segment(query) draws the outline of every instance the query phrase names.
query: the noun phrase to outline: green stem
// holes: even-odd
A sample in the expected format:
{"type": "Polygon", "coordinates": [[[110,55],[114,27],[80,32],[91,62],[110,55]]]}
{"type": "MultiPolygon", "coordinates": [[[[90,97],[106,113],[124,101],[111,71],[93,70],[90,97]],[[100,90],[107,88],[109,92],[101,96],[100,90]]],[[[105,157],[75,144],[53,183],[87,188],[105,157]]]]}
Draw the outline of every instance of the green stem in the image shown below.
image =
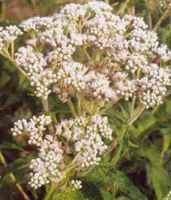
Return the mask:
{"type": "Polygon", "coordinates": [[[171,6],[168,6],[168,7],[158,21],[155,26],[154,25],[153,31],[157,31],[157,30],[161,24],[170,14],[171,10],[171,6]]]}
{"type": "Polygon", "coordinates": [[[1,1],[0,4],[1,2],[1,13],[0,20],[3,21],[5,20],[5,16],[6,12],[5,13],[6,9],[6,2],[5,1],[1,1]]]}
{"type": "MultiPolygon", "coordinates": [[[[16,183],[16,187],[21,194],[23,196],[24,200],[30,200],[29,196],[26,194],[21,185],[17,183],[15,182],[17,182],[16,178],[12,172],[11,171],[9,175],[11,179],[14,183],[16,183]]],[[[7,167],[7,163],[1,151],[0,154],[0,159],[1,163],[5,166],[3,167],[7,167]]]]}
{"type": "Polygon", "coordinates": [[[150,11],[148,11],[148,17],[147,15],[148,19],[148,24],[151,31],[153,25],[152,24],[152,17],[150,11]]]}
{"type": "Polygon", "coordinates": [[[136,96],[134,96],[132,100],[131,106],[130,110],[131,110],[130,114],[130,118],[132,118],[132,114],[134,110],[136,101],[136,96]]]}
{"type": "Polygon", "coordinates": [[[145,2],[147,10],[147,19],[148,25],[151,31],[152,27],[152,17],[151,4],[150,5],[149,0],[145,0],[145,2]]]}
{"type": "MultiPolygon", "coordinates": [[[[114,157],[111,162],[114,165],[116,165],[124,153],[123,154],[124,140],[125,136],[128,132],[129,128],[140,116],[143,112],[145,108],[144,109],[144,105],[140,105],[130,116],[131,116],[130,120],[129,120],[127,125],[123,131],[121,137],[119,141],[119,146],[117,151],[114,157]]],[[[117,145],[113,145],[114,147],[117,145]]]]}
{"type": "Polygon", "coordinates": [[[125,136],[128,131],[128,127],[129,129],[128,125],[123,131],[120,139],[120,143],[116,153],[114,157],[111,162],[113,166],[114,165],[115,166],[118,162],[122,156],[123,152],[124,140],[125,136]]]}
{"type": "Polygon", "coordinates": [[[14,61],[15,48],[14,47],[14,42],[12,42],[11,45],[11,56],[14,61]]]}
{"type": "Polygon", "coordinates": [[[51,200],[51,198],[53,194],[57,188],[55,184],[54,186],[53,182],[48,190],[48,192],[47,192],[45,197],[44,200],[51,200]]]}
{"type": "Polygon", "coordinates": [[[103,0],[108,4],[109,4],[109,0],[103,0]]]}
{"type": "Polygon", "coordinates": [[[7,50],[3,49],[2,53],[1,51],[0,54],[6,58],[12,63],[13,63],[18,70],[26,77],[27,77],[28,80],[29,78],[26,72],[16,64],[15,60],[12,58],[7,50]]]}
{"type": "Polygon", "coordinates": [[[60,188],[65,185],[71,176],[74,176],[72,175],[76,172],[72,170],[74,169],[75,171],[77,164],[76,166],[75,160],[76,162],[77,156],[80,154],[77,154],[73,161],[72,161],[70,165],[68,165],[66,170],[64,171],[63,172],[64,176],[62,177],[64,177],[62,181],[57,184],[52,182],[50,186],[50,188],[48,188],[47,193],[44,199],[45,200],[49,200],[53,199],[51,198],[53,194],[57,189],[58,188],[62,189],[60,188]]]}
{"type": "Polygon", "coordinates": [[[119,15],[125,14],[124,13],[126,9],[128,4],[129,4],[130,0],[126,0],[121,6],[117,13],[119,15]]]}
{"type": "Polygon", "coordinates": [[[77,118],[77,112],[76,114],[75,108],[71,100],[69,100],[68,103],[69,108],[70,108],[71,112],[75,118],[76,116],[77,118]]]}
{"type": "Polygon", "coordinates": [[[82,113],[81,104],[81,95],[79,94],[77,94],[77,106],[78,114],[81,114],[82,113]]]}
{"type": "Polygon", "coordinates": [[[89,61],[93,60],[92,59],[88,52],[86,47],[84,45],[83,47],[83,51],[89,61]]]}
{"type": "Polygon", "coordinates": [[[140,105],[131,115],[131,117],[129,121],[128,120],[128,125],[131,126],[139,117],[143,112],[145,108],[144,105],[140,105]]]}
{"type": "Polygon", "coordinates": [[[47,99],[42,99],[42,105],[45,112],[49,112],[49,108],[48,101],[47,99]]]}

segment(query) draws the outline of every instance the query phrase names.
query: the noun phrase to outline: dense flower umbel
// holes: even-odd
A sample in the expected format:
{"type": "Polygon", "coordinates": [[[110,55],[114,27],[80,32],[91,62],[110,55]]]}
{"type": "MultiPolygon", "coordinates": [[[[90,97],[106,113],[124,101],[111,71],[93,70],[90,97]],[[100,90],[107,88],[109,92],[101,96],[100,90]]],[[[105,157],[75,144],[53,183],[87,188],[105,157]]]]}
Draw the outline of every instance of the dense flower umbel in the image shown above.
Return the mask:
{"type": "Polygon", "coordinates": [[[13,136],[16,136],[24,134],[28,135],[29,138],[28,143],[31,144],[40,146],[40,144],[41,144],[44,132],[47,128],[48,125],[52,122],[50,117],[45,115],[41,115],[37,117],[35,116],[34,116],[29,120],[24,119],[16,121],[13,128],[11,128],[11,133],[12,131],[13,136]]]}
{"type": "Polygon", "coordinates": [[[46,68],[47,62],[46,64],[46,60],[43,55],[43,54],[37,51],[32,47],[30,46],[26,46],[28,47],[21,47],[16,54],[16,63],[17,65],[21,65],[28,75],[30,79],[30,82],[32,86],[35,86],[36,90],[35,92],[37,96],[46,99],[51,91],[48,89],[51,84],[55,82],[56,78],[56,76],[50,68],[46,68]]]}
{"type": "Polygon", "coordinates": [[[54,140],[53,136],[49,135],[46,135],[46,136],[42,141],[40,144],[39,153],[37,158],[31,161],[30,169],[33,171],[30,174],[30,180],[29,184],[36,189],[41,186],[50,183],[51,181],[55,182],[59,182],[62,178],[62,172],[60,172],[60,165],[63,159],[63,151],[60,144],[57,140],[54,140]]]}
{"type": "Polygon", "coordinates": [[[167,88],[170,84],[170,70],[166,69],[171,59],[171,52],[164,44],[160,45],[157,34],[153,31],[149,30],[143,19],[133,16],[127,15],[120,17],[112,13],[112,7],[103,2],[97,1],[92,1],[84,5],[76,4],[67,4],[60,12],[48,17],[34,17],[22,22],[19,27],[11,26],[0,29],[0,48],[2,52],[8,46],[7,44],[13,42],[19,36],[24,33],[28,38],[24,47],[19,48],[15,55],[16,64],[22,68],[28,76],[33,87],[35,87],[35,94],[39,97],[46,99],[51,92],[55,92],[61,100],[65,102],[80,92],[84,98],[90,99],[98,99],[115,102],[123,97],[128,100],[135,97],[144,104],[147,109],[162,103],[163,99],[167,94],[167,88]],[[152,78],[151,73],[155,64],[159,72],[162,66],[162,79],[169,79],[167,82],[163,81],[158,81],[161,73],[155,73],[156,77],[152,78]],[[122,78],[116,78],[119,72],[122,78]]]}
{"type": "Polygon", "coordinates": [[[59,136],[63,136],[66,140],[71,142],[74,144],[75,152],[79,153],[76,160],[81,167],[88,167],[91,165],[97,164],[100,160],[100,155],[106,150],[107,146],[105,143],[104,139],[112,140],[112,130],[109,126],[107,117],[102,117],[99,115],[95,115],[91,117],[90,118],[84,117],[77,118],[73,120],[65,120],[60,123],[56,128],[56,134],[59,136]]]}
{"type": "Polygon", "coordinates": [[[23,33],[18,27],[14,25],[9,25],[11,26],[8,26],[4,28],[0,27],[0,50],[5,49],[3,48],[8,48],[9,46],[9,44],[13,43],[18,37],[19,36],[23,34],[23,33]]]}
{"type": "Polygon", "coordinates": [[[74,119],[63,120],[58,124],[56,126],[56,130],[53,136],[49,134],[45,134],[47,130],[46,127],[51,124],[51,120],[49,116],[42,115],[38,117],[34,117],[29,120],[25,120],[25,119],[15,122],[14,126],[11,130],[14,136],[25,134],[28,136],[28,143],[37,146],[38,150],[38,158],[32,160],[30,167],[31,171],[30,176],[30,185],[35,188],[41,187],[43,185],[47,184],[51,181],[59,183],[65,176],[65,171],[70,164],[74,164],[78,170],[83,170],[88,167],[94,165],[98,164],[102,155],[107,148],[107,144],[112,140],[112,130],[109,125],[107,117],[103,117],[99,115],[95,115],[90,117],[86,116],[82,116],[74,119]],[[73,160],[69,163],[65,161],[65,157],[69,154],[72,154],[73,160]]]}

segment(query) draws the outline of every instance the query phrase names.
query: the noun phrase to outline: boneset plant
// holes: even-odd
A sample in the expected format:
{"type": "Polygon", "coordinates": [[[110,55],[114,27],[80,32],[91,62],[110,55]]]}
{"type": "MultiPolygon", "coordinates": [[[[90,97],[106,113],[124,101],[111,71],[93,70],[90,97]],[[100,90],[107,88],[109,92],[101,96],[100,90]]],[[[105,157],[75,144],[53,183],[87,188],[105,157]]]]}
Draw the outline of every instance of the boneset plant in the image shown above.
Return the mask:
{"type": "Polygon", "coordinates": [[[91,1],[84,5],[76,4],[68,4],[57,13],[51,16],[45,17],[34,17],[24,21],[17,26],[12,25],[0,28],[0,51],[1,55],[9,59],[28,80],[33,89],[33,94],[41,100],[43,108],[42,113],[40,113],[30,119],[23,119],[16,121],[11,129],[12,134],[16,137],[23,136],[27,140],[29,145],[36,147],[33,151],[36,156],[30,163],[30,172],[28,176],[30,186],[36,189],[45,185],[52,185],[57,190],[70,186],[78,189],[82,189],[82,184],[79,178],[84,173],[93,167],[99,164],[104,155],[111,155],[110,164],[115,165],[120,158],[116,153],[122,139],[128,132],[129,127],[147,110],[152,111],[162,104],[168,94],[168,88],[171,84],[171,72],[168,66],[171,61],[171,52],[166,45],[160,44],[157,34],[149,29],[146,23],[140,18],[128,15],[121,17],[114,14],[112,7],[106,3],[99,1],[91,1]],[[108,114],[108,109],[119,114],[118,110],[124,113],[123,106],[128,107],[128,119],[121,123],[122,134],[119,137],[111,118],[108,114]],[[49,102],[50,98],[56,99],[56,102],[61,101],[64,106],[69,107],[71,114],[64,114],[61,118],[56,115],[49,102]],[[19,41],[24,44],[19,48],[15,44],[19,41]]]}

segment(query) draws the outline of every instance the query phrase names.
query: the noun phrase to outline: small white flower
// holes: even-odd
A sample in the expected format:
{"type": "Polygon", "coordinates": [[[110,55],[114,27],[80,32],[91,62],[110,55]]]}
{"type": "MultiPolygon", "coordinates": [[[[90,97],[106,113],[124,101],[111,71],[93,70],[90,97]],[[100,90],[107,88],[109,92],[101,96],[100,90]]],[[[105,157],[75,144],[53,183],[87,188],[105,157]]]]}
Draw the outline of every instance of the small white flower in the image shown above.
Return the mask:
{"type": "Polygon", "coordinates": [[[73,180],[72,179],[71,184],[75,189],[80,190],[82,187],[82,182],[79,180],[73,180]]]}
{"type": "Polygon", "coordinates": [[[2,50],[4,48],[8,48],[9,44],[10,46],[12,42],[13,43],[17,38],[23,34],[23,32],[18,27],[14,25],[9,25],[11,26],[7,26],[4,28],[0,27],[0,50],[2,50]]]}
{"type": "Polygon", "coordinates": [[[58,141],[55,141],[53,137],[50,135],[46,135],[46,137],[42,142],[40,146],[38,157],[38,158],[32,160],[30,165],[30,169],[33,171],[30,174],[30,179],[29,184],[36,189],[42,186],[43,185],[50,183],[51,181],[55,182],[59,182],[62,177],[62,173],[60,171],[59,167],[60,163],[63,159],[63,151],[60,146],[58,141]]]}
{"type": "Polygon", "coordinates": [[[35,16],[37,17],[33,17],[24,21],[20,24],[20,27],[23,28],[24,31],[29,32],[33,31],[38,32],[36,31],[41,31],[46,28],[50,28],[53,24],[53,21],[51,17],[43,17],[35,16]]]}
{"type": "Polygon", "coordinates": [[[12,131],[13,136],[17,136],[19,135],[26,134],[29,138],[28,143],[31,144],[38,146],[40,146],[43,139],[43,135],[45,130],[46,130],[48,125],[51,123],[51,119],[50,116],[43,115],[37,116],[39,117],[34,116],[29,120],[24,119],[16,121],[14,124],[13,128],[11,128],[11,133],[12,131]]]}

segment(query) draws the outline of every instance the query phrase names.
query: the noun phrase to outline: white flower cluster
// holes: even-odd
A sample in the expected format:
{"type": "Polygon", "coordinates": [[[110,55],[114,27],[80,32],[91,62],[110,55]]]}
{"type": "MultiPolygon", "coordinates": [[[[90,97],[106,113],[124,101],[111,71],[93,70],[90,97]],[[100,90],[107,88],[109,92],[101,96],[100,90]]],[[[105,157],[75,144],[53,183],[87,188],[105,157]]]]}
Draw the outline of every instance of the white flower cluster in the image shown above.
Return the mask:
{"type": "Polygon", "coordinates": [[[31,144],[39,146],[41,145],[42,139],[44,132],[47,128],[47,127],[51,122],[51,118],[49,116],[43,115],[37,116],[39,117],[34,116],[30,119],[28,120],[24,119],[16,121],[13,128],[11,128],[11,133],[12,131],[13,136],[18,136],[24,134],[26,134],[28,137],[29,138],[28,143],[31,144]]]}
{"type": "Polygon", "coordinates": [[[171,74],[169,69],[165,68],[161,68],[156,64],[151,64],[150,66],[142,69],[142,73],[144,74],[141,78],[133,80],[125,80],[125,84],[121,83],[123,82],[118,83],[118,93],[125,96],[126,101],[127,100],[135,95],[137,96],[147,109],[163,103],[163,98],[167,93],[167,86],[171,86],[171,74]]]}
{"type": "MultiPolygon", "coordinates": [[[[93,0],[84,5],[71,3],[67,5],[57,13],[48,17],[35,17],[22,22],[19,27],[11,26],[4,28],[0,28],[0,49],[7,48],[10,43],[17,39],[22,33],[26,34],[26,41],[25,46],[20,47],[15,54],[15,60],[16,64],[26,75],[35,89],[34,91],[36,96],[47,100],[48,96],[53,92],[64,102],[70,101],[74,97],[81,97],[78,102],[83,107],[82,102],[86,102],[97,101],[105,105],[105,101],[115,103],[122,98],[129,100],[133,99],[144,104],[147,109],[163,103],[163,99],[167,94],[168,88],[171,84],[171,71],[168,67],[171,62],[171,52],[166,45],[160,44],[156,33],[149,30],[143,19],[133,16],[128,15],[121,17],[112,13],[112,7],[101,1],[95,1],[93,0]]],[[[108,121],[108,118],[94,113],[91,117],[86,113],[71,119],[64,119],[54,126],[50,117],[45,115],[35,116],[28,120],[23,119],[16,122],[11,130],[14,136],[25,134],[28,138],[28,143],[37,147],[38,156],[31,161],[30,170],[30,185],[35,188],[40,187],[52,181],[57,183],[67,176],[69,169],[74,169],[79,171],[91,166],[98,164],[102,155],[106,150],[112,139],[113,134],[108,121]]],[[[82,186],[80,180],[73,180],[71,184],[76,188],[80,190],[82,186]]]]}
{"type": "Polygon", "coordinates": [[[38,158],[32,160],[30,166],[30,179],[29,184],[36,189],[41,186],[47,184],[51,181],[59,181],[62,176],[60,171],[59,170],[59,163],[62,161],[63,157],[63,151],[61,147],[59,142],[53,138],[53,136],[46,134],[47,126],[51,124],[52,122],[50,117],[43,115],[37,116],[39,117],[34,116],[29,120],[22,119],[14,123],[14,127],[10,130],[14,136],[22,135],[20,134],[26,134],[28,138],[28,143],[32,145],[36,145],[38,148],[38,158]]]}
{"type": "Polygon", "coordinates": [[[81,91],[81,89],[85,90],[85,83],[83,79],[84,75],[87,71],[88,69],[83,65],[80,63],[74,62],[72,63],[66,63],[57,73],[57,78],[59,85],[61,85],[65,87],[71,88],[72,90],[73,86],[77,91],[81,91]]]}
{"type": "Polygon", "coordinates": [[[54,140],[53,136],[49,135],[46,135],[45,139],[41,142],[40,149],[39,148],[38,158],[32,160],[30,165],[30,169],[33,171],[30,174],[30,179],[29,184],[36,189],[42,186],[43,185],[48,184],[52,181],[53,182],[58,182],[60,181],[62,177],[62,173],[60,171],[60,163],[62,162],[63,158],[63,152],[58,141],[54,140]]]}
{"type": "Polygon", "coordinates": [[[23,32],[18,27],[14,25],[9,25],[11,26],[4,27],[6,28],[0,27],[0,52],[2,49],[6,49],[7,50],[10,44],[14,42],[19,36],[23,34],[23,32]]]}
{"type": "Polygon", "coordinates": [[[70,94],[74,95],[77,91],[78,92],[82,93],[83,90],[85,95],[91,97],[91,96],[96,98],[97,99],[101,99],[117,101],[117,96],[115,91],[110,87],[110,83],[109,78],[105,76],[106,75],[98,72],[92,71],[88,72],[88,68],[84,65],[80,63],[76,62],[72,62],[74,63],[65,63],[67,64],[63,66],[63,68],[58,71],[57,76],[57,85],[55,85],[54,90],[61,98],[64,102],[68,100],[70,94]]]}
{"type": "Polygon", "coordinates": [[[123,97],[128,100],[135,97],[144,104],[147,109],[162,103],[163,99],[167,94],[167,91],[170,81],[158,81],[159,77],[161,73],[157,73],[152,77],[154,65],[156,65],[157,71],[163,71],[162,79],[170,78],[170,71],[167,66],[171,63],[171,52],[166,45],[160,44],[157,34],[149,29],[146,23],[140,18],[134,16],[128,15],[121,17],[113,14],[111,6],[101,1],[91,1],[86,4],[81,5],[72,3],[67,5],[58,12],[51,16],[45,17],[34,17],[24,21],[19,25],[20,29],[15,26],[10,26],[5,28],[1,28],[0,32],[1,46],[3,46],[6,40],[13,41],[22,33],[21,28],[26,35],[26,46],[19,48],[15,56],[16,64],[24,70],[30,80],[31,85],[35,87],[35,94],[39,97],[47,99],[49,94],[55,92],[63,102],[67,101],[78,93],[88,100],[99,100],[116,102],[123,97]],[[119,73],[121,78],[117,79],[119,73]]]}
{"type": "Polygon", "coordinates": [[[20,48],[16,54],[16,63],[24,69],[30,78],[31,84],[36,88],[35,92],[38,97],[47,98],[50,93],[55,92],[65,103],[71,97],[79,93],[86,98],[92,98],[115,102],[122,97],[129,99],[135,97],[145,104],[146,109],[162,103],[163,99],[167,94],[167,89],[170,84],[169,81],[158,81],[159,77],[154,77],[161,74],[156,72],[152,79],[150,72],[154,70],[152,66],[156,65],[159,71],[165,71],[163,79],[170,78],[170,69],[165,69],[171,61],[171,52],[166,45],[160,44],[156,33],[149,30],[143,19],[134,16],[126,15],[122,17],[117,16],[112,13],[112,9],[108,4],[98,1],[91,1],[84,5],[76,4],[67,4],[60,12],[48,17],[35,17],[22,22],[20,26],[27,32],[28,36],[27,46],[20,48]],[[115,77],[119,74],[123,77],[119,79],[115,77]],[[150,66],[152,70],[147,70],[150,66]]]}
{"type": "Polygon", "coordinates": [[[152,65],[146,69],[144,73],[148,73],[148,77],[144,77],[139,80],[138,79],[138,84],[140,87],[139,92],[141,96],[140,95],[140,100],[142,101],[146,108],[152,107],[159,104],[163,103],[163,96],[165,96],[167,92],[167,86],[170,86],[171,84],[171,77],[170,70],[166,69],[160,68],[155,64],[152,65]]]}
{"type": "Polygon", "coordinates": [[[80,167],[85,168],[83,167],[88,167],[92,165],[96,165],[100,161],[100,157],[107,147],[107,144],[105,143],[105,139],[110,140],[108,141],[112,140],[112,130],[109,125],[107,117],[103,117],[99,115],[94,115],[94,116],[87,118],[89,117],[80,117],[73,120],[65,120],[60,123],[56,128],[56,132],[58,136],[62,136],[68,141],[70,141],[74,143],[75,150],[78,154],[77,161],[80,167]]]}
{"type": "MultiPolygon", "coordinates": [[[[167,89],[170,84],[160,81],[160,87],[158,81],[159,77],[151,79],[150,71],[154,71],[152,66],[148,71],[149,66],[157,65],[157,68],[161,68],[166,71],[164,79],[170,78],[170,70],[166,69],[171,60],[171,52],[166,45],[160,44],[157,34],[149,29],[146,23],[140,18],[134,16],[128,15],[120,17],[112,13],[112,7],[106,3],[99,1],[91,1],[86,4],[76,4],[72,3],[67,5],[57,13],[51,16],[45,17],[34,17],[22,22],[19,26],[27,36],[26,42],[26,46],[19,49],[15,56],[16,62],[28,75],[31,85],[35,87],[35,94],[39,97],[46,99],[51,92],[55,92],[65,103],[71,97],[76,96],[76,93],[80,93],[84,98],[116,102],[122,97],[129,99],[135,97],[146,105],[146,109],[162,103],[163,99],[167,94],[167,89]],[[121,79],[115,78],[118,73],[123,74],[121,79]],[[155,89],[154,85],[158,85],[155,89]]],[[[9,26],[0,30],[1,47],[7,42],[13,41],[23,32],[15,26],[9,26]]],[[[157,76],[161,75],[157,73],[157,76]]]]}
{"type": "Polygon", "coordinates": [[[32,18],[31,18],[22,22],[20,25],[20,26],[25,32],[29,32],[33,33],[38,31],[42,31],[43,30],[51,27],[53,22],[51,17],[41,17],[37,16],[32,18]]]}
{"type": "Polygon", "coordinates": [[[72,179],[71,184],[75,189],[80,190],[82,187],[82,181],[78,180],[73,180],[72,179]]]}
{"type": "Polygon", "coordinates": [[[51,84],[55,82],[56,80],[56,76],[52,71],[50,68],[46,68],[46,61],[42,53],[41,53],[37,51],[32,47],[30,46],[26,46],[28,47],[21,47],[16,54],[16,64],[19,66],[23,67],[23,68],[29,77],[30,79],[31,85],[35,87],[36,88],[35,93],[38,97],[42,97],[43,99],[47,99],[48,96],[51,91],[49,88],[51,84]]]}
{"type": "MultiPolygon", "coordinates": [[[[110,127],[107,117],[103,117],[99,115],[89,116],[82,116],[72,119],[67,119],[63,120],[56,125],[56,130],[52,135],[48,133],[47,126],[52,124],[51,118],[49,116],[41,115],[39,117],[34,116],[29,120],[22,119],[14,123],[14,126],[11,130],[13,135],[16,136],[23,134],[26,134],[28,138],[28,143],[36,146],[38,150],[38,157],[32,160],[30,166],[30,179],[29,184],[36,189],[41,186],[47,184],[52,181],[58,183],[65,177],[65,169],[67,172],[68,166],[75,164],[76,168],[79,170],[83,170],[88,167],[94,165],[98,164],[102,155],[107,148],[107,146],[112,139],[112,130],[110,127]],[[66,157],[72,154],[73,160],[67,161],[66,157]]],[[[81,183],[76,181],[73,185],[77,188],[81,188],[81,183]]]]}

